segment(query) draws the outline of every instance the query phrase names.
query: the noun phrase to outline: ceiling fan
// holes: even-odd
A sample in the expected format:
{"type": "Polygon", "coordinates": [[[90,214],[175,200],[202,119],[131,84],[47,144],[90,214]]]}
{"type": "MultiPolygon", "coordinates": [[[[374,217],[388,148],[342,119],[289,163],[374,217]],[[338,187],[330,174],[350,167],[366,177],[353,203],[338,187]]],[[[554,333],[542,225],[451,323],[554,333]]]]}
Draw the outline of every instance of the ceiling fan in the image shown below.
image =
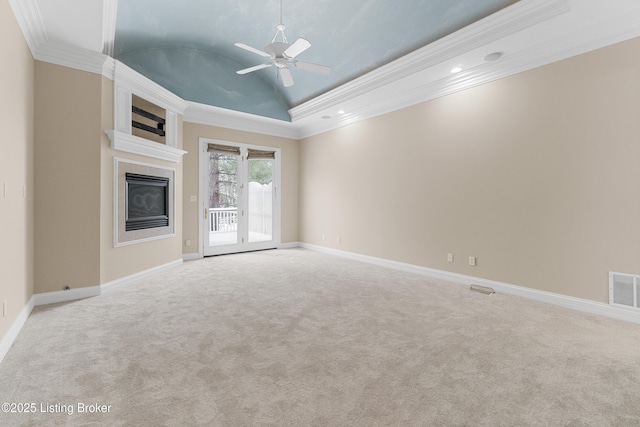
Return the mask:
{"type": "Polygon", "coordinates": [[[293,86],[294,82],[289,65],[301,69],[327,75],[331,73],[331,68],[327,66],[301,61],[294,59],[300,54],[309,48],[312,44],[304,38],[298,38],[294,43],[289,44],[285,34],[285,27],[282,23],[282,0],[280,2],[280,24],[276,26],[277,31],[270,44],[265,47],[263,51],[242,43],[235,43],[236,46],[269,59],[269,61],[262,64],[237,71],[237,74],[245,74],[262,69],[271,67],[275,65],[284,86],[287,87],[293,86]]]}

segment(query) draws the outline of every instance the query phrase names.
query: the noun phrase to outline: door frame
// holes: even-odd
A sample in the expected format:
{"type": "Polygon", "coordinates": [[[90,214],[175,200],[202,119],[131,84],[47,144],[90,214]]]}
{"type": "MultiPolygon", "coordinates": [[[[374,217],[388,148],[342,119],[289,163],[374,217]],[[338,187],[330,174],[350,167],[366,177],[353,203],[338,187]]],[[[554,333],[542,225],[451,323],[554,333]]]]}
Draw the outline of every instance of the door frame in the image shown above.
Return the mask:
{"type": "MultiPolygon", "coordinates": [[[[275,248],[279,247],[281,243],[281,193],[280,189],[281,181],[281,149],[273,147],[227,141],[201,137],[199,137],[199,166],[198,170],[199,196],[199,204],[198,220],[199,228],[199,252],[201,257],[208,256],[275,248]],[[273,224],[272,229],[273,237],[271,241],[251,243],[247,242],[231,245],[220,246],[221,251],[205,254],[205,244],[209,245],[205,241],[205,229],[208,237],[208,220],[204,214],[208,209],[209,196],[208,191],[209,185],[208,178],[209,163],[208,144],[224,145],[240,148],[242,165],[239,169],[245,171],[247,165],[244,156],[247,149],[275,151],[273,184],[274,188],[273,199],[273,224]]],[[[246,223],[243,228],[247,229],[246,223]]]]}

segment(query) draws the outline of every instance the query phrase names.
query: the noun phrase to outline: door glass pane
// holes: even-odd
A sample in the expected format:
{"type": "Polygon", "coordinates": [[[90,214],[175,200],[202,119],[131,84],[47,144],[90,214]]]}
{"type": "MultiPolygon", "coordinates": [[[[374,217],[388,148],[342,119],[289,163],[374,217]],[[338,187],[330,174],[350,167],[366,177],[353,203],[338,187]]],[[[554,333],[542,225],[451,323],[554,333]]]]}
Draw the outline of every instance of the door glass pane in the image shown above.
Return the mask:
{"type": "Polygon", "coordinates": [[[274,159],[249,159],[248,209],[248,216],[249,242],[261,242],[273,240],[273,177],[274,159]]]}
{"type": "Polygon", "coordinates": [[[238,243],[238,164],[239,156],[232,154],[227,154],[215,152],[209,152],[209,159],[209,246],[233,244],[238,243]]]}

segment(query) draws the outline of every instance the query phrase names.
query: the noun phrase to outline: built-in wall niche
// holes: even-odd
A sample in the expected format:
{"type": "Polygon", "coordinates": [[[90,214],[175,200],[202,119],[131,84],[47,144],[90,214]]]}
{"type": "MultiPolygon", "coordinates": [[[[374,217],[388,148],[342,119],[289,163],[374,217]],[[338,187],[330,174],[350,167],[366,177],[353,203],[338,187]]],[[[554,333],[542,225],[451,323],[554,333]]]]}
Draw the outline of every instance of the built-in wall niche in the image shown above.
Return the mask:
{"type": "Polygon", "coordinates": [[[136,95],[132,95],[132,135],[166,145],[166,110],[136,95]]]}
{"type": "Polygon", "coordinates": [[[183,114],[187,106],[186,102],[174,94],[116,60],[114,79],[114,129],[105,131],[111,141],[111,148],[122,151],[178,163],[186,152],[178,148],[178,116],[183,114]]]}
{"type": "Polygon", "coordinates": [[[171,237],[175,236],[175,170],[154,165],[117,158],[114,161],[114,243],[115,247],[171,237]]]}

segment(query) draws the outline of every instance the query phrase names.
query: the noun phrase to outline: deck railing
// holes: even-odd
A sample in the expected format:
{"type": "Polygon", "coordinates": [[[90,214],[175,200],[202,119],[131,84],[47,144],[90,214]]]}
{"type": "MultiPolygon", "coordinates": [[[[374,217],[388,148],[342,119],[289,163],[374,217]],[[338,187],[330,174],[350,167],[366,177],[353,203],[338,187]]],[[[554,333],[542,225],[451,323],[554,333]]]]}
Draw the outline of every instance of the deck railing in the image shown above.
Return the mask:
{"type": "Polygon", "coordinates": [[[209,232],[222,232],[237,231],[237,208],[209,208],[209,232]]]}
{"type": "MultiPolygon", "coordinates": [[[[250,182],[248,188],[249,192],[248,197],[248,229],[249,233],[257,233],[272,236],[273,213],[272,194],[272,184],[263,185],[256,182],[250,182]]],[[[236,232],[238,229],[238,208],[209,208],[209,233],[224,232],[236,232]]]]}

